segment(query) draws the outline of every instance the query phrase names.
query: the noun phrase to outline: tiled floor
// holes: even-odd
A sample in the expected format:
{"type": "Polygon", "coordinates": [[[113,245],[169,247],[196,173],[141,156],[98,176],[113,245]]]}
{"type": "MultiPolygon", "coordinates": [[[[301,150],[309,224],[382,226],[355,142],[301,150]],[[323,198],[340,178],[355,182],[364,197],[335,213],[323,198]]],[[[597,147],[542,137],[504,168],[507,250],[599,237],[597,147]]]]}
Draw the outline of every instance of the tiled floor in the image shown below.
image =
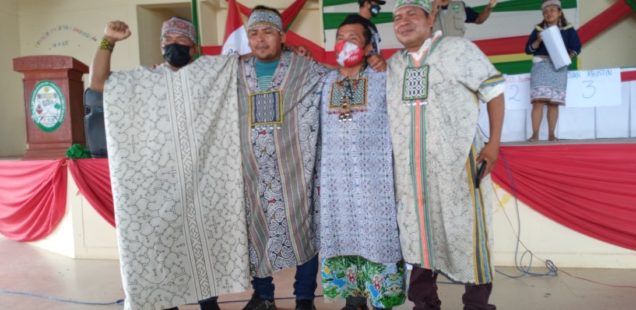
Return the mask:
{"type": "MultiPolygon", "coordinates": [[[[92,302],[113,302],[124,297],[121,287],[118,261],[110,260],[76,260],[57,255],[28,245],[15,242],[0,237],[0,309],[49,309],[54,310],[105,309],[122,309],[122,305],[97,306],[69,303],[29,296],[33,294],[59,298],[92,302]]],[[[491,301],[500,309],[553,309],[563,310],[596,309],[609,310],[636,309],[636,270],[592,269],[568,269],[560,272],[558,277],[525,277],[518,279],[511,279],[498,274],[495,278],[493,295],[491,301]],[[616,286],[593,283],[567,275],[564,272],[581,277],[616,286]]],[[[292,297],[293,270],[287,270],[275,275],[277,290],[277,305],[279,309],[293,309],[294,301],[284,297],[292,297]]],[[[462,286],[443,283],[439,287],[443,309],[461,309],[462,286]]],[[[242,309],[251,292],[246,293],[221,296],[221,308],[225,310],[242,309]]],[[[324,303],[322,298],[318,298],[316,304],[318,309],[333,310],[342,308],[343,303],[324,303]]],[[[186,310],[195,310],[199,307],[194,305],[180,307],[186,310]]],[[[498,268],[506,273],[514,273],[512,268],[498,268]]],[[[408,303],[396,309],[404,310],[413,306],[408,303]]]]}

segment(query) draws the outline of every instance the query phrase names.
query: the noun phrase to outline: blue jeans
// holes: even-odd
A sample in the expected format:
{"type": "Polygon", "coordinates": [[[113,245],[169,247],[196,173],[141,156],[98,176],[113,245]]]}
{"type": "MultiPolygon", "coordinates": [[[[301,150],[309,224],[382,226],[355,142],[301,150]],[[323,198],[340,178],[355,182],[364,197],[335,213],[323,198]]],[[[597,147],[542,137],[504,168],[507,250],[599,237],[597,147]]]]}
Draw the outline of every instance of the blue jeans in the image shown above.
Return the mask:
{"type": "MultiPolygon", "coordinates": [[[[294,286],[294,294],[297,300],[313,300],[315,296],[314,294],[317,287],[317,283],[316,279],[318,270],[318,255],[317,255],[304,264],[297,266],[296,270],[294,286]]],[[[252,284],[255,295],[263,299],[270,300],[274,300],[274,292],[275,288],[272,277],[258,278],[260,277],[253,277],[252,284]]]]}

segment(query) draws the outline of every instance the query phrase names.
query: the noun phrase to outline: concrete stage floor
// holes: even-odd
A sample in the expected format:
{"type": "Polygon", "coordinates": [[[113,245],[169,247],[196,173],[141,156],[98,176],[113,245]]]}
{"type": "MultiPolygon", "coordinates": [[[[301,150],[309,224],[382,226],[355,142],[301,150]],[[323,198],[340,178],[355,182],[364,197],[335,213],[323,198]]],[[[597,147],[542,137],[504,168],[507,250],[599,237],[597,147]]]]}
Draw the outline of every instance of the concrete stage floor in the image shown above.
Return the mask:
{"type": "MultiPolygon", "coordinates": [[[[32,294],[79,301],[107,303],[122,299],[124,295],[121,282],[118,260],[83,260],[67,258],[29,245],[16,242],[0,237],[0,256],[2,260],[0,267],[0,309],[33,309],[66,310],[92,309],[99,310],[122,309],[123,305],[95,306],[69,303],[31,296],[32,294]]],[[[574,310],[589,309],[616,310],[636,309],[636,270],[614,269],[564,269],[555,277],[532,277],[528,276],[517,279],[510,279],[498,273],[495,278],[493,295],[490,300],[500,309],[513,309],[517,310],[534,309],[574,310]],[[593,283],[575,277],[582,277],[601,283],[593,283]]],[[[293,270],[285,270],[275,275],[275,282],[277,289],[277,305],[279,309],[293,309],[295,300],[286,298],[292,297],[293,270]]],[[[462,309],[461,300],[464,286],[442,283],[440,287],[440,297],[443,303],[441,309],[462,309]]],[[[221,308],[225,310],[241,310],[252,292],[238,294],[220,296],[221,308]]],[[[321,310],[334,310],[342,308],[344,303],[324,303],[322,298],[316,298],[316,307],[321,310]]],[[[498,270],[515,275],[515,269],[508,267],[497,267],[498,270]]],[[[413,304],[407,303],[395,309],[403,310],[411,309],[413,304]]],[[[193,305],[179,307],[184,310],[196,310],[199,306],[193,305]]],[[[317,293],[321,294],[320,288],[317,293]]]]}

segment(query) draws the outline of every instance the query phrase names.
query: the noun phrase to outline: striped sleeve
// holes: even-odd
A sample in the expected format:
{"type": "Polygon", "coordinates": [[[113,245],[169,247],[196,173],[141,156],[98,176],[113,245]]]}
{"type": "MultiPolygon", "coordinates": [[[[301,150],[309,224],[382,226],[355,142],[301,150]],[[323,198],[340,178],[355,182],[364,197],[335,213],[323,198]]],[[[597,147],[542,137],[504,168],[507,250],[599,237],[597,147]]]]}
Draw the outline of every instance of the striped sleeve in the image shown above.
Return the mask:
{"type": "Polygon", "coordinates": [[[503,76],[498,71],[497,74],[491,77],[482,83],[478,89],[478,93],[479,99],[485,102],[489,102],[490,101],[504,92],[505,86],[505,80],[503,76]]]}

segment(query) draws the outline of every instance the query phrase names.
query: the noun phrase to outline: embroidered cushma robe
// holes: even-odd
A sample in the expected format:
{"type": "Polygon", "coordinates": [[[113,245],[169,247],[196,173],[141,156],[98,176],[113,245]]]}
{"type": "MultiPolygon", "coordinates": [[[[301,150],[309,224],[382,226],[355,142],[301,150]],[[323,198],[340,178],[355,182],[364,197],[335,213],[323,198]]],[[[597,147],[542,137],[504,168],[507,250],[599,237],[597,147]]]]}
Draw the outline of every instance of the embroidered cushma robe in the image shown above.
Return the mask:
{"type": "Polygon", "coordinates": [[[249,235],[250,266],[253,276],[266,277],[278,270],[303,264],[315,256],[318,251],[318,237],[316,231],[318,209],[313,197],[319,127],[320,82],[327,70],[310,59],[287,52],[283,52],[268,89],[259,89],[254,63],[256,57],[246,57],[240,61],[238,86],[239,98],[241,146],[245,186],[245,198],[249,235]]]}
{"type": "Polygon", "coordinates": [[[321,258],[328,258],[338,256],[361,256],[376,263],[396,263],[402,260],[397,227],[393,176],[393,168],[385,89],[386,77],[385,72],[377,72],[370,68],[365,68],[363,76],[367,81],[366,94],[362,93],[363,83],[359,81],[357,89],[360,95],[353,95],[368,103],[354,110],[349,121],[339,120],[338,104],[331,105],[332,100],[339,103],[341,92],[334,88],[334,82],[342,79],[336,71],[331,72],[326,78],[322,93],[321,124],[320,203],[321,258]]]}
{"type": "Polygon", "coordinates": [[[328,302],[337,298],[368,297],[372,307],[385,309],[399,306],[406,299],[404,287],[404,273],[399,239],[394,191],[392,150],[386,101],[386,74],[367,67],[358,79],[353,79],[350,95],[342,76],[336,71],[330,72],[326,77],[322,92],[321,117],[320,198],[320,236],[321,274],[324,298],[328,302]],[[341,120],[343,102],[348,102],[352,108],[350,120],[341,120]]]}
{"type": "Polygon", "coordinates": [[[249,286],[247,229],[244,205],[239,136],[237,93],[237,79],[238,57],[203,57],[174,73],[164,65],[153,69],[141,67],[130,71],[112,73],[105,86],[104,97],[105,120],[123,285],[126,294],[125,309],[165,309],[222,294],[245,291],[249,286]]]}
{"type": "Polygon", "coordinates": [[[453,280],[465,283],[488,283],[492,281],[492,267],[489,246],[491,238],[489,234],[492,185],[489,175],[484,178],[479,189],[474,187],[475,160],[483,143],[478,131],[479,99],[488,102],[503,92],[503,79],[484,54],[470,41],[457,37],[442,37],[432,44],[429,39],[423,48],[431,47],[421,59],[411,61],[413,67],[429,66],[428,80],[417,79],[404,82],[411,55],[404,50],[397,53],[388,61],[387,95],[395,165],[397,207],[402,251],[406,262],[444,274],[453,280]],[[403,100],[403,89],[411,84],[429,90],[426,100],[403,100]]]}

